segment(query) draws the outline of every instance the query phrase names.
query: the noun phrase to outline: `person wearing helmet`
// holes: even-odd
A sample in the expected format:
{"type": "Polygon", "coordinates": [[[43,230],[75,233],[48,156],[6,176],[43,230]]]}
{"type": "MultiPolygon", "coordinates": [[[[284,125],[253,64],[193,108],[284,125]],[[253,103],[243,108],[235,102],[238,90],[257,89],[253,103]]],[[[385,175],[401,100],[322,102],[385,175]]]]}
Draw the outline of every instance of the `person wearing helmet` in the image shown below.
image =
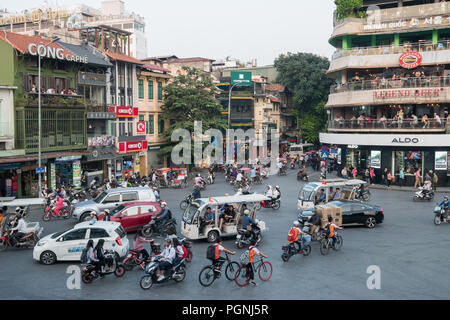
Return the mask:
{"type": "Polygon", "coordinates": [[[161,204],[161,209],[160,213],[155,216],[156,222],[158,225],[159,223],[159,230],[161,235],[164,235],[164,225],[172,218],[172,214],[170,210],[167,207],[167,203],[164,201],[162,201],[161,204]]]}
{"type": "Polygon", "coordinates": [[[16,214],[17,224],[16,226],[11,228],[10,230],[12,234],[11,235],[11,245],[14,246],[18,245],[18,243],[19,239],[26,235],[26,224],[20,212],[20,207],[16,208],[16,214]]]}
{"type": "Polygon", "coordinates": [[[444,200],[441,202],[439,206],[443,209],[444,209],[444,218],[447,219],[448,219],[448,215],[450,212],[450,205],[449,198],[448,196],[444,196],[444,200]]]}
{"type": "Polygon", "coordinates": [[[110,211],[109,209],[105,209],[103,213],[104,213],[104,221],[110,221],[110,211]]]}
{"type": "Polygon", "coordinates": [[[256,242],[256,235],[254,231],[252,226],[258,224],[256,221],[249,216],[250,212],[251,211],[247,209],[242,213],[244,214],[241,219],[242,227],[242,229],[244,229],[250,232],[251,236],[251,238],[250,240],[254,239],[256,242]]]}

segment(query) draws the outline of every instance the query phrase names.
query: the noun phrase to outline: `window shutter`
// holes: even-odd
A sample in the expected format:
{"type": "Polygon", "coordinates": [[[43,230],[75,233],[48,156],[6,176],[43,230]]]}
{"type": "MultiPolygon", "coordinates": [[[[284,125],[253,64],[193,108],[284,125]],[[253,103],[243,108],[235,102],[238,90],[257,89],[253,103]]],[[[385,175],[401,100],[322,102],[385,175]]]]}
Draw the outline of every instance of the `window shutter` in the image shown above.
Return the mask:
{"type": "Polygon", "coordinates": [[[154,134],[154,115],[150,115],[149,118],[149,134],[154,134]]]}

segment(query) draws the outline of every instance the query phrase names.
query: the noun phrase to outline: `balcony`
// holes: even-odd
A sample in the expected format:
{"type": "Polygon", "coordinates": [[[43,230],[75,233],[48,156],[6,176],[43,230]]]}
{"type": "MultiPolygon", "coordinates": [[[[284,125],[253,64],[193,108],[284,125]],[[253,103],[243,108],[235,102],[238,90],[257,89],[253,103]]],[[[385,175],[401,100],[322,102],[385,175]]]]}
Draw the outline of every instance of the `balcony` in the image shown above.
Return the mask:
{"type": "MultiPolygon", "coordinates": [[[[41,106],[46,107],[59,107],[57,108],[66,107],[87,107],[87,102],[83,96],[77,95],[51,94],[48,94],[44,93],[46,94],[41,94],[41,106]]],[[[19,97],[15,98],[15,106],[18,107],[34,106],[38,107],[38,93],[26,93],[23,97],[19,97]]]]}
{"type": "Polygon", "coordinates": [[[336,21],[331,39],[341,36],[351,34],[366,34],[382,32],[395,33],[440,28],[447,28],[450,24],[448,17],[450,13],[450,4],[447,2],[434,3],[421,5],[400,7],[385,9],[373,12],[365,19],[349,18],[336,21]]]}
{"type": "Polygon", "coordinates": [[[405,132],[428,133],[446,133],[446,121],[442,119],[439,123],[433,119],[429,121],[426,125],[422,121],[406,120],[399,121],[395,119],[385,119],[361,120],[355,119],[357,120],[333,120],[328,122],[328,132],[356,132],[360,133],[364,132],[371,133],[375,132],[384,133],[405,132]]]}

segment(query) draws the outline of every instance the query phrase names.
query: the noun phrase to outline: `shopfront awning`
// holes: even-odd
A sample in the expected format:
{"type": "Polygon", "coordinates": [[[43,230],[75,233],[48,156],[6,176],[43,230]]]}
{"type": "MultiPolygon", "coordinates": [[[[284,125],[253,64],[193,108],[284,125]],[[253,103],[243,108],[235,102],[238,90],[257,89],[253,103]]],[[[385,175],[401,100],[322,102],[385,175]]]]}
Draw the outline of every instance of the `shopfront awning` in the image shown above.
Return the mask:
{"type": "MultiPolygon", "coordinates": [[[[38,159],[38,154],[32,154],[28,155],[9,157],[4,157],[0,158],[0,164],[6,164],[18,162],[23,162],[34,161],[38,159]]],[[[88,154],[88,151],[69,151],[65,152],[61,152],[45,153],[41,154],[41,158],[44,159],[56,158],[68,156],[72,156],[83,155],[88,154]]]]}

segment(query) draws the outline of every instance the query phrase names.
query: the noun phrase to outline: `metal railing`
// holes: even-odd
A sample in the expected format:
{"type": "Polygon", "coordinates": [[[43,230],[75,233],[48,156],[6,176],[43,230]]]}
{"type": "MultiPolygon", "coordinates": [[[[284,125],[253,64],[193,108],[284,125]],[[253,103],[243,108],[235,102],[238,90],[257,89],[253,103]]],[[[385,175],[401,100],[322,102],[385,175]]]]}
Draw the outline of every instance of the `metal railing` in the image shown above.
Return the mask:
{"type": "Polygon", "coordinates": [[[450,40],[444,40],[436,43],[428,42],[427,41],[414,43],[405,43],[400,46],[390,45],[371,47],[358,47],[350,49],[345,50],[341,49],[336,50],[332,56],[332,60],[348,56],[380,55],[399,54],[409,52],[411,51],[420,52],[450,50],[450,40]]]}
{"type": "Polygon", "coordinates": [[[389,119],[355,120],[341,120],[337,119],[337,120],[328,121],[328,129],[351,129],[355,130],[359,129],[382,130],[395,129],[418,130],[428,130],[432,129],[445,131],[446,127],[446,120],[442,120],[438,121],[431,119],[426,122],[422,122],[419,118],[417,121],[409,119],[407,120],[389,119]]]}
{"type": "Polygon", "coordinates": [[[433,77],[413,78],[389,79],[378,79],[357,81],[353,81],[342,84],[332,85],[330,89],[331,94],[351,91],[368,90],[388,89],[409,88],[416,88],[439,87],[446,87],[450,86],[450,76],[445,77],[433,77]]]}

